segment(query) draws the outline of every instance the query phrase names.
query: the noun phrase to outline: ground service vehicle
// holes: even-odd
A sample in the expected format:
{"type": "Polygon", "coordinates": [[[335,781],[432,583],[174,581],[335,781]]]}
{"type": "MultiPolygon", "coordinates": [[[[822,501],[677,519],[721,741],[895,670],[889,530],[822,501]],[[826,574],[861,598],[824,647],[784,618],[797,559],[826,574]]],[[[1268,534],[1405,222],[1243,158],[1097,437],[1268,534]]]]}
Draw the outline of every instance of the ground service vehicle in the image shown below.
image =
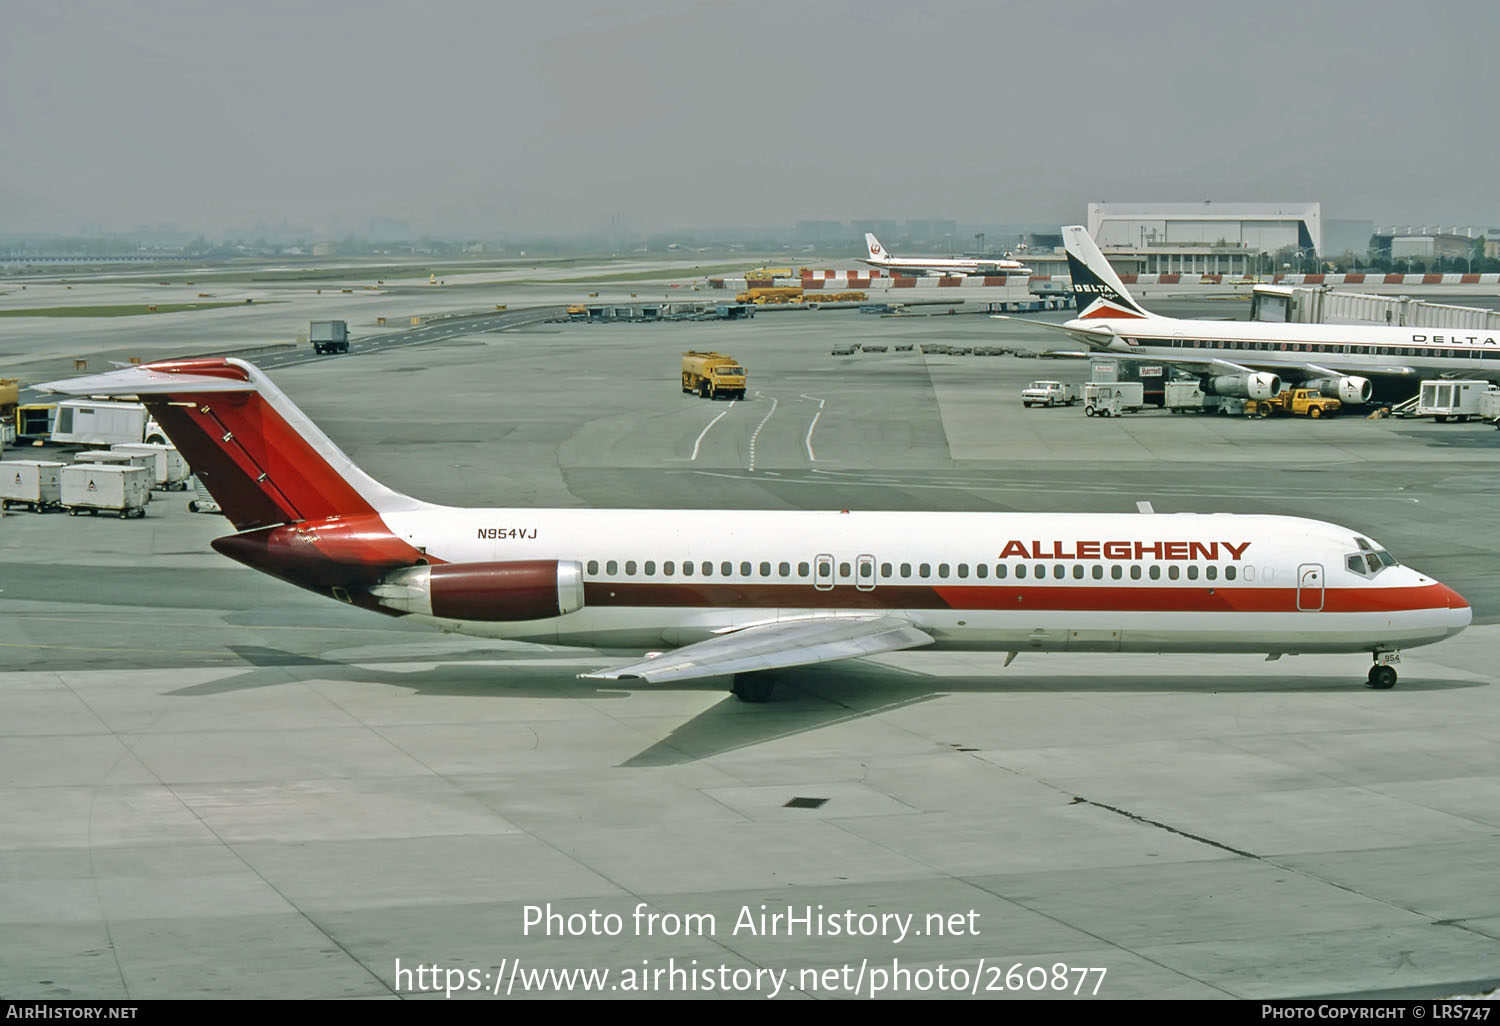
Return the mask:
{"type": "Polygon", "coordinates": [[[1144,386],[1139,382],[1091,382],[1085,385],[1084,411],[1087,416],[1098,416],[1102,417],[1119,416],[1125,413],[1138,411],[1144,408],[1144,386]]]}
{"type": "Polygon", "coordinates": [[[736,302],[763,305],[770,303],[785,303],[799,301],[803,298],[803,289],[799,286],[780,286],[778,287],[752,287],[736,295],[736,302]]]}
{"type": "Polygon", "coordinates": [[[747,377],[745,368],[737,363],[733,357],[715,352],[688,351],[683,353],[681,381],[683,392],[696,392],[700,397],[710,398],[744,399],[747,377]]]}
{"type": "MultiPolygon", "coordinates": [[[[158,444],[166,442],[166,436],[142,404],[72,399],[57,403],[50,423],[50,440],[54,442],[97,446],[148,442],[158,444]]],[[[45,431],[38,436],[47,436],[45,431]]]]}
{"type": "Polygon", "coordinates": [[[1460,422],[1480,416],[1480,397],[1493,388],[1488,381],[1466,380],[1428,380],[1421,383],[1415,415],[1421,417],[1432,416],[1437,423],[1443,423],[1451,418],[1460,422]]]}
{"type": "Polygon", "coordinates": [[[1272,413],[1285,413],[1307,416],[1313,419],[1334,415],[1343,406],[1339,399],[1324,396],[1319,390],[1307,388],[1292,388],[1283,390],[1270,399],[1247,399],[1244,409],[1245,416],[1269,417],[1272,413]]]}
{"type": "Polygon", "coordinates": [[[349,349],[347,322],[340,320],[310,321],[309,338],[316,353],[320,354],[339,353],[347,353],[349,349]]]}
{"type": "Polygon", "coordinates": [[[1034,405],[1050,407],[1060,405],[1074,405],[1083,400],[1082,391],[1078,385],[1051,380],[1039,380],[1032,382],[1022,390],[1021,396],[1024,406],[1028,408],[1034,405]]]}

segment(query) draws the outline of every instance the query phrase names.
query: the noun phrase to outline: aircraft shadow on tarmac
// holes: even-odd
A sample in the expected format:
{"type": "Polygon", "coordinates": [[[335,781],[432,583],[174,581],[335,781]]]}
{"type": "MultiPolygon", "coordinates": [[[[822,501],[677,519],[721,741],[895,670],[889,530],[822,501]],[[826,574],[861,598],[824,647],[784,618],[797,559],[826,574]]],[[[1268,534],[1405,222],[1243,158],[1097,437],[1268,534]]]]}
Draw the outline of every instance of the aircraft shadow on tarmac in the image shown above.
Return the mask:
{"type": "MultiPolygon", "coordinates": [[[[577,679],[577,654],[558,654],[560,665],[508,666],[483,649],[459,657],[423,655],[379,659],[386,666],[410,664],[411,670],[377,668],[369,662],[342,662],[268,647],[232,646],[234,652],[253,668],[234,676],[166,692],[176,697],[201,697],[299,682],[305,679],[394,686],[425,695],[497,699],[536,698],[577,698],[591,701],[627,699],[636,692],[721,692],[723,698],[623,764],[626,768],[681,764],[871,716],[880,715],[955,694],[1079,694],[1348,693],[1351,700],[1359,700],[1366,690],[1357,678],[1358,664],[1345,676],[1294,674],[1244,676],[1077,675],[1036,677],[1007,669],[985,677],[940,677],[874,663],[855,661],[778,672],[774,700],[755,705],[730,696],[727,677],[667,684],[608,682],[607,686],[577,679]]],[[[1412,677],[1399,683],[1402,691],[1439,691],[1488,686],[1486,681],[1412,677]]]]}

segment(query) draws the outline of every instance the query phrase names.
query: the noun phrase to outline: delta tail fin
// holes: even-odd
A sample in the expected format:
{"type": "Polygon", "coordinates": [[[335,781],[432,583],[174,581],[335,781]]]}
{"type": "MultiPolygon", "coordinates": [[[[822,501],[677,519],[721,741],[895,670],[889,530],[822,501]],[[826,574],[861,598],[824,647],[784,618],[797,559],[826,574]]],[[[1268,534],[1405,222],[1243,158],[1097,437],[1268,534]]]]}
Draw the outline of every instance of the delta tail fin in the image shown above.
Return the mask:
{"type": "Polygon", "coordinates": [[[1134,300],[1085,228],[1084,226],[1064,226],[1062,230],[1079,320],[1115,318],[1143,318],[1153,316],[1134,300]]]}
{"type": "Polygon", "coordinates": [[[333,518],[348,518],[428,508],[427,504],[387,488],[368,476],[296,407],[256,366],[236,358],[203,358],[161,362],[48,383],[39,386],[48,391],[81,396],[135,396],[148,408],[238,531],[333,518]]]}

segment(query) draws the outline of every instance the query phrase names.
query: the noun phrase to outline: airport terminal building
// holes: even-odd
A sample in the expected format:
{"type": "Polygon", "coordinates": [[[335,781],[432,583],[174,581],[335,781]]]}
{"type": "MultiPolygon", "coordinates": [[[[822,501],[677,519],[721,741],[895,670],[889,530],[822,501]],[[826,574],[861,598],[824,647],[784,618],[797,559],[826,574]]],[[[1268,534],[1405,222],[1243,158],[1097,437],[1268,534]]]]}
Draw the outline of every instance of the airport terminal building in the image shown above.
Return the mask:
{"type": "Polygon", "coordinates": [[[1087,229],[1111,262],[1122,273],[1158,274],[1165,273],[1242,275],[1257,273],[1257,256],[1290,248],[1301,258],[1323,252],[1321,203],[1221,203],[1205,201],[1198,203],[1089,203],[1087,229]]]}

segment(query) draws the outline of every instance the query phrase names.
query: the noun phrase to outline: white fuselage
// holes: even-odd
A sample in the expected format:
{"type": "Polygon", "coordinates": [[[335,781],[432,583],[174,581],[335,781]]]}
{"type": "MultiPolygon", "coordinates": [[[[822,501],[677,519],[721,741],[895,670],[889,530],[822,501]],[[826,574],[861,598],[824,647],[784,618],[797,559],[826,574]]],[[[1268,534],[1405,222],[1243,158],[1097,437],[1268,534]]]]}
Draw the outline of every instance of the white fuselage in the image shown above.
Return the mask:
{"type": "Polygon", "coordinates": [[[976,275],[999,276],[1030,276],[1030,268],[1016,261],[1008,260],[947,259],[901,258],[887,257],[876,259],[866,258],[862,261],[880,269],[919,275],[948,275],[959,276],[976,275]]]}
{"type": "Polygon", "coordinates": [[[860,512],[759,512],[432,508],[383,515],[389,530],[436,562],[463,563],[557,560],[580,563],[587,597],[583,609],[547,619],[508,622],[434,621],[444,628],[483,636],[604,647],[684,646],[736,627],[808,617],[896,613],[928,633],[943,647],[1004,650],[1268,652],[1273,653],[1381,651],[1436,642],[1468,625],[1472,611],[1455,592],[1409,568],[1391,564],[1356,574],[1347,564],[1367,551],[1352,530],[1301,518],[1219,514],[1024,514],[860,512]]]}
{"type": "Polygon", "coordinates": [[[1105,345],[1090,334],[1089,343],[1105,349],[1164,359],[1210,360],[1270,367],[1281,365],[1300,368],[1312,364],[1351,374],[1401,375],[1414,378],[1439,376],[1500,379],[1500,332],[1435,328],[1390,328],[1374,326],[1189,320],[1153,316],[1141,318],[1098,318],[1069,320],[1063,327],[1082,333],[1096,332],[1106,324],[1116,335],[1105,345]]]}

